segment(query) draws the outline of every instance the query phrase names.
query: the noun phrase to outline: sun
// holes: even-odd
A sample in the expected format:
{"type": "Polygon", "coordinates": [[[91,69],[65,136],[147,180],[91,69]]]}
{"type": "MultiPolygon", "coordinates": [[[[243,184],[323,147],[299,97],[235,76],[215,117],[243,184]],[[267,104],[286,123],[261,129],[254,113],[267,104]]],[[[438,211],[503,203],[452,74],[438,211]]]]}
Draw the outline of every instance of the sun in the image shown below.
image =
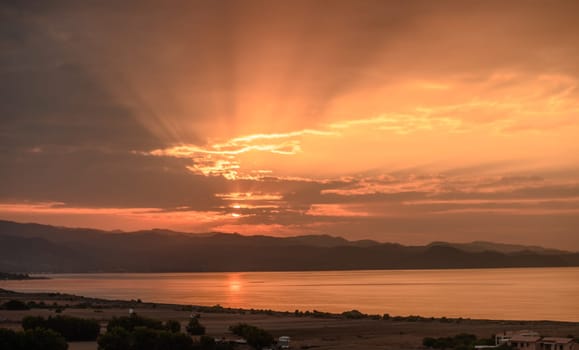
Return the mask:
{"type": "Polygon", "coordinates": [[[236,280],[233,280],[229,282],[229,286],[228,286],[230,291],[233,292],[239,292],[241,289],[241,285],[240,281],[236,280]]]}

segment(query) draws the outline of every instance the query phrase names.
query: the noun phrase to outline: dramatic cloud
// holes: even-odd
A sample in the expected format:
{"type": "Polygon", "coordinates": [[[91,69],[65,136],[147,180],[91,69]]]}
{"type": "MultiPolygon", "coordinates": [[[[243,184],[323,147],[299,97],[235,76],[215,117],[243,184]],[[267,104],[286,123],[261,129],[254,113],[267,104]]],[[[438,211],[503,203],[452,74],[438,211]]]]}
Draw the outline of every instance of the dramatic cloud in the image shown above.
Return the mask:
{"type": "Polygon", "coordinates": [[[57,0],[38,2],[3,1],[0,10],[0,218],[68,225],[128,229],[163,227],[191,231],[223,230],[252,234],[293,235],[307,233],[324,233],[414,244],[438,240],[470,241],[483,239],[579,249],[579,139],[578,1],[568,0],[512,2],[494,0],[475,3],[455,0],[391,2],[378,0],[360,1],[269,1],[92,1],[57,0]]]}

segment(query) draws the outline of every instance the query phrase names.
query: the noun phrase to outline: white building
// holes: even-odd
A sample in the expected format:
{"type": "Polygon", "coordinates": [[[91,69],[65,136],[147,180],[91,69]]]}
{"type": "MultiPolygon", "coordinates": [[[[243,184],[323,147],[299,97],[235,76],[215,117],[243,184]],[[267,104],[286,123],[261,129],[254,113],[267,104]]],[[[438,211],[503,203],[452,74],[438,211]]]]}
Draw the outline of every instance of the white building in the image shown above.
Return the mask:
{"type": "Polygon", "coordinates": [[[523,330],[525,331],[511,331],[495,335],[495,346],[475,346],[475,349],[480,350],[496,348],[504,344],[506,344],[518,350],[579,350],[579,345],[572,338],[552,337],[542,337],[538,332],[523,330]]]}

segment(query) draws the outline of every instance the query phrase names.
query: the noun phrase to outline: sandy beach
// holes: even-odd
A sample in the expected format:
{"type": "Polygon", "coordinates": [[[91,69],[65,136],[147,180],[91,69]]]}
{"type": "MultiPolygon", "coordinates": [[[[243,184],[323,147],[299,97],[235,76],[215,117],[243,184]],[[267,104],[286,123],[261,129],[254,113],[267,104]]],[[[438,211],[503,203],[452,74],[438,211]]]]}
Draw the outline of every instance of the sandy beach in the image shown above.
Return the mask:
{"type": "MultiPolygon", "coordinates": [[[[579,335],[579,323],[548,321],[513,321],[458,319],[424,319],[417,321],[393,317],[387,320],[379,319],[349,319],[336,315],[326,315],[322,317],[308,316],[297,316],[292,313],[234,309],[206,308],[192,310],[190,306],[167,304],[158,304],[134,301],[115,301],[52,293],[18,293],[2,290],[0,294],[0,304],[8,300],[16,299],[24,301],[49,304],[52,308],[36,308],[29,310],[16,311],[0,310],[0,327],[15,329],[20,329],[20,322],[23,317],[31,315],[47,316],[56,314],[54,304],[65,308],[60,314],[97,319],[105,327],[108,320],[115,316],[127,315],[131,307],[140,315],[163,320],[175,319],[185,325],[192,313],[200,314],[202,324],[206,326],[208,335],[216,337],[235,338],[228,330],[229,325],[243,322],[262,327],[277,337],[285,335],[292,337],[292,349],[420,349],[423,337],[435,337],[450,336],[462,333],[470,333],[482,337],[489,337],[494,334],[510,330],[534,330],[543,335],[558,336],[579,335]]],[[[70,350],[97,350],[96,342],[70,343],[70,350]]]]}

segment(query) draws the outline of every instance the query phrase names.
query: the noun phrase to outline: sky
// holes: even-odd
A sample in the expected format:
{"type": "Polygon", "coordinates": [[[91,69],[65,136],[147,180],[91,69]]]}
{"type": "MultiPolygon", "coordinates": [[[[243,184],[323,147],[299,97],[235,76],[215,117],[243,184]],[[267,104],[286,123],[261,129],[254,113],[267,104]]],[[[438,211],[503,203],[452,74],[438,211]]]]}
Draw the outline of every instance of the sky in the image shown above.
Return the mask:
{"type": "Polygon", "coordinates": [[[514,1],[346,1],[338,0],[252,1],[135,1],[19,1],[0,1],[0,219],[124,231],[161,228],[190,232],[218,231],[281,236],[320,234],[412,244],[440,241],[465,242],[483,240],[579,250],[579,20],[579,2],[574,0],[514,1]]]}

